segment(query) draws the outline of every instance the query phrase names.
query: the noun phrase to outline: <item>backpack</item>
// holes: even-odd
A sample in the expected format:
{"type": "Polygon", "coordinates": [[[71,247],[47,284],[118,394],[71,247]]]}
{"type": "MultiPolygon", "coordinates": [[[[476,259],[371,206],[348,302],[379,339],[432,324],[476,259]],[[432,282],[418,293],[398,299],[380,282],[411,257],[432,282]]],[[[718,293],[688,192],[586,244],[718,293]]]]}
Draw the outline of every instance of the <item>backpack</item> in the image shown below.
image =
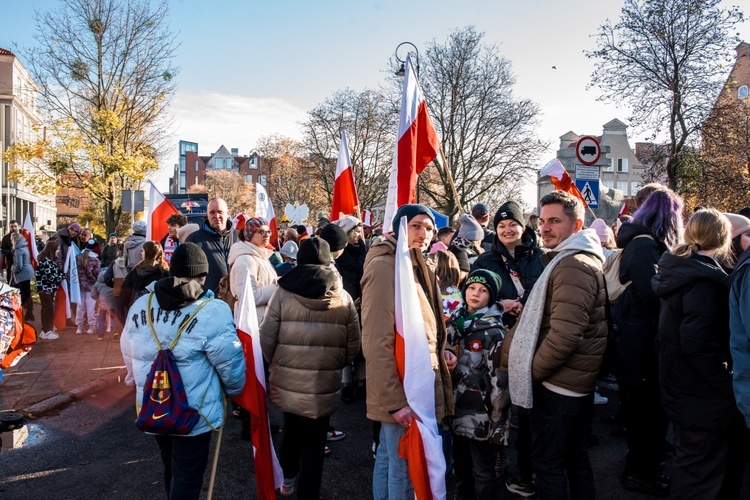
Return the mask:
{"type": "MultiPolygon", "coordinates": [[[[607,256],[603,265],[603,271],[609,302],[613,304],[631,283],[631,280],[624,283],[620,283],[620,265],[623,249],[617,249],[607,256]]],[[[639,238],[647,238],[654,239],[651,235],[644,234],[633,237],[633,240],[639,238]]]]}
{"type": "Polygon", "coordinates": [[[200,418],[200,411],[189,406],[182,379],[177,366],[172,350],[177,343],[184,329],[204,306],[213,299],[205,300],[181,325],[174,340],[167,348],[163,349],[154,329],[152,321],[151,304],[154,294],[152,291],[148,298],[147,314],[149,327],[159,350],[148,374],[144,385],[142,403],[138,412],[136,426],[140,431],[163,435],[186,435],[190,433],[200,418]]]}
{"type": "Polygon", "coordinates": [[[217,288],[216,297],[221,300],[225,302],[229,307],[233,314],[234,312],[235,305],[238,299],[232,294],[231,289],[230,277],[232,266],[229,266],[227,274],[222,277],[219,282],[217,288]]]}

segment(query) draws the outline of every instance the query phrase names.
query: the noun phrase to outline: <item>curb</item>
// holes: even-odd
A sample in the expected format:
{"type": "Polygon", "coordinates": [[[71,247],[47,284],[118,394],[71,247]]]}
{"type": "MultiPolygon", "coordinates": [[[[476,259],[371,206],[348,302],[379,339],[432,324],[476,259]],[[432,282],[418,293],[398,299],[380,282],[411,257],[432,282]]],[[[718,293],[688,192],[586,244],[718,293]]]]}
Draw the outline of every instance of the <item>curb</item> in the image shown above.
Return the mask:
{"type": "Polygon", "coordinates": [[[127,370],[124,367],[115,371],[103,375],[97,380],[90,382],[66,392],[58,394],[34,404],[22,410],[21,413],[30,418],[35,419],[45,414],[96,393],[113,385],[121,383],[127,374],[127,370]]]}

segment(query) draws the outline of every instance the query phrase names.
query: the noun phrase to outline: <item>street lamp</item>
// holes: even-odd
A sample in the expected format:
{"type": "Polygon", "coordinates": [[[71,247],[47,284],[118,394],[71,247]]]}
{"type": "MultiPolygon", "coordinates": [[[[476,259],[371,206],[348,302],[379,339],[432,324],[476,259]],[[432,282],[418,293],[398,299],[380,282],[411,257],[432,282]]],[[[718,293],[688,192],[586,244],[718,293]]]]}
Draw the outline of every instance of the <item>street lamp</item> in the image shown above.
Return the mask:
{"type": "MultiPolygon", "coordinates": [[[[398,45],[395,51],[395,56],[397,60],[401,63],[400,68],[395,73],[395,75],[403,77],[405,74],[405,57],[402,61],[398,54],[400,48],[404,45],[408,45],[412,47],[414,52],[416,56],[416,68],[417,78],[419,75],[419,53],[417,48],[412,42],[405,41],[398,45]]],[[[411,51],[407,51],[407,54],[411,51]]]]}

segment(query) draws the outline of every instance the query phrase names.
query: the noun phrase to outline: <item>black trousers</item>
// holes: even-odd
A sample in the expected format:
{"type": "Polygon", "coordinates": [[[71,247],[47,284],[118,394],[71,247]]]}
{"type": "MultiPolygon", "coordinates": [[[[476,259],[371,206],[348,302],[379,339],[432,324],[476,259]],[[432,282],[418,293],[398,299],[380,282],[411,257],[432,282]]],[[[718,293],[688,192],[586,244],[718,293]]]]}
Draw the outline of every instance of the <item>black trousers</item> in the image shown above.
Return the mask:
{"type": "Polygon", "coordinates": [[[495,500],[498,486],[495,476],[495,460],[498,446],[488,441],[474,440],[460,435],[452,434],[453,441],[452,446],[453,468],[456,478],[456,500],[495,500]]]}
{"type": "Polygon", "coordinates": [[[204,474],[208,462],[211,431],[194,436],[155,436],[161,451],[161,455],[164,466],[164,481],[168,500],[196,500],[200,498],[204,474]]]}
{"type": "Polygon", "coordinates": [[[628,449],[624,475],[635,474],[647,480],[653,480],[660,471],[660,464],[664,457],[664,450],[666,434],[669,423],[661,403],[660,389],[658,380],[648,379],[639,386],[630,388],[621,386],[621,392],[625,395],[624,399],[627,430],[626,437],[628,449]]]}
{"type": "Polygon", "coordinates": [[[579,500],[595,499],[594,478],[587,451],[587,438],[593,413],[593,393],[583,397],[573,397],[557,394],[539,384],[534,386],[534,405],[530,412],[532,437],[531,455],[533,468],[536,475],[536,488],[537,496],[540,500],[555,499],[567,500],[569,498],[579,500]]]}
{"type": "Polygon", "coordinates": [[[53,331],[54,313],[54,298],[55,294],[51,292],[39,292],[39,296],[41,305],[41,312],[42,332],[53,331]]]}
{"type": "Polygon", "coordinates": [[[21,295],[21,299],[24,315],[24,321],[33,321],[34,316],[33,313],[33,299],[31,295],[31,284],[30,280],[20,282],[16,284],[20,290],[21,295]]]}
{"type": "Polygon", "coordinates": [[[290,479],[298,476],[297,487],[297,499],[304,500],[311,499],[318,500],[320,496],[321,479],[324,459],[324,450],[330,418],[331,415],[313,419],[285,412],[282,435],[280,463],[284,473],[284,477],[290,479]]]}

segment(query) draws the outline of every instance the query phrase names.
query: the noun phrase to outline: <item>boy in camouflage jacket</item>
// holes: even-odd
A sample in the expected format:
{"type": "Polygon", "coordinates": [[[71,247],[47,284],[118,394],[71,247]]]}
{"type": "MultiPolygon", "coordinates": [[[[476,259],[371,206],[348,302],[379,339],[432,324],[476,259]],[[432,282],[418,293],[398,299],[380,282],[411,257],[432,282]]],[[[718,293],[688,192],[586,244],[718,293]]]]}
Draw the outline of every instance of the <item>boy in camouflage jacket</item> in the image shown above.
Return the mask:
{"type": "Polygon", "coordinates": [[[465,282],[463,290],[465,307],[453,312],[447,326],[449,343],[457,349],[458,363],[453,373],[453,382],[455,411],[451,427],[453,436],[453,463],[457,481],[456,486],[457,498],[494,498],[497,484],[494,467],[498,445],[506,447],[508,434],[509,400],[507,373],[500,372],[500,359],[505,331],[502,321],[503,307],[498,303],[501,280],[497,274],[489,270],[479,269],[471,273],[465,282]]]}

